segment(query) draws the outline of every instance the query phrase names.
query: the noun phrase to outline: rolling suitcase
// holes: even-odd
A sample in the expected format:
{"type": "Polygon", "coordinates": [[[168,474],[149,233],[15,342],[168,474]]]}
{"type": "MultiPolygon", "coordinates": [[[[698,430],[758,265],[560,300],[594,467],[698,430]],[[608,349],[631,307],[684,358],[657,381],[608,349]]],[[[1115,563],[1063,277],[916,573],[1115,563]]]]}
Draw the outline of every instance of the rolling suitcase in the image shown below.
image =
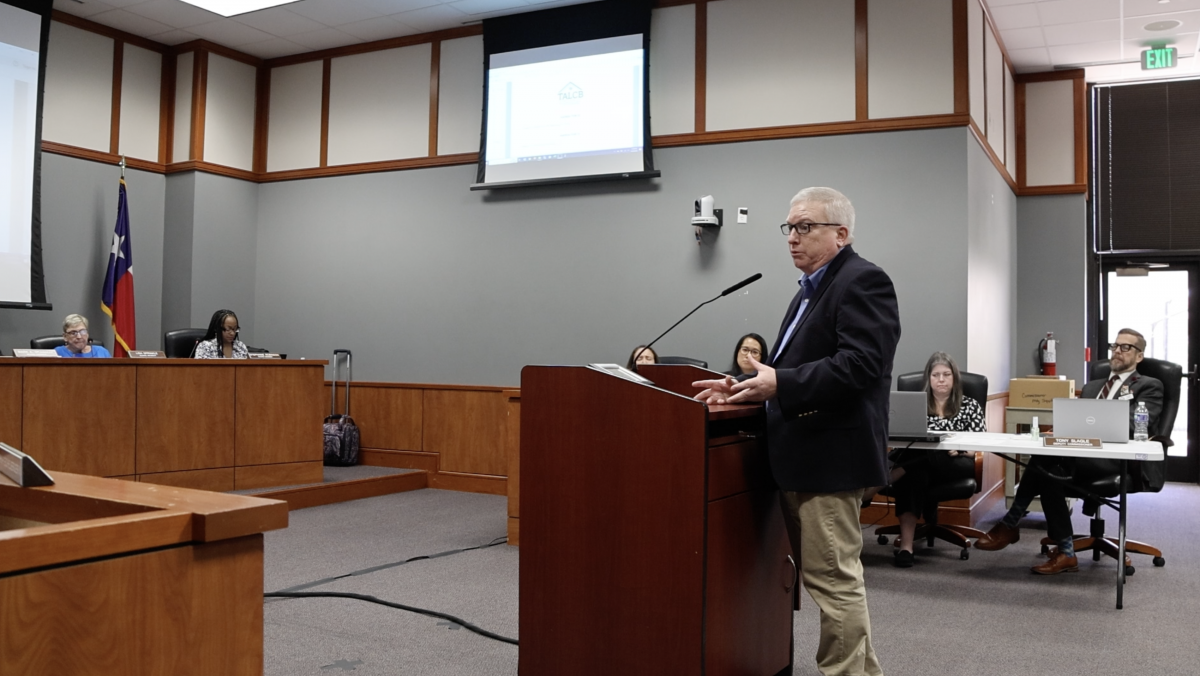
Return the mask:
{"type": "Polygon", "coordinates": [[[334,378],[331,385],[331,413],[324,421],[324,466],[349,466],[358,464],[360,442],[360,431],[350,414],[351,351],[347,350],[334,350],[334,378]],[[346,372],[345,387],[345,405],[343,414],[336,414],[336,390],[340,378],[341,364],[340,355],[345,355],[346,372]]]}

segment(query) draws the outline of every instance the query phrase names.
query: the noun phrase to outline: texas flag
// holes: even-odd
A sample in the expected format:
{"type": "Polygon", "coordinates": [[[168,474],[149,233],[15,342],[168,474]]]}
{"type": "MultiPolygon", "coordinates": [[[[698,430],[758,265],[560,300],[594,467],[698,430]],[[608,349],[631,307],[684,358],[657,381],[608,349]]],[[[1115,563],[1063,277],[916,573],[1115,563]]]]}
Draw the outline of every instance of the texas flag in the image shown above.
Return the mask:
{"type": "Polygon", "coordinates": [[[118,214],[102,292],[102,310],[110,316],[114,332],[114,346],[113,355],[118,358],[127,356],[128,351],[136,349],[134,294],[131,257],[131,247],[126,189],[126,183],[122,178],[119,189],[118,214]]]}

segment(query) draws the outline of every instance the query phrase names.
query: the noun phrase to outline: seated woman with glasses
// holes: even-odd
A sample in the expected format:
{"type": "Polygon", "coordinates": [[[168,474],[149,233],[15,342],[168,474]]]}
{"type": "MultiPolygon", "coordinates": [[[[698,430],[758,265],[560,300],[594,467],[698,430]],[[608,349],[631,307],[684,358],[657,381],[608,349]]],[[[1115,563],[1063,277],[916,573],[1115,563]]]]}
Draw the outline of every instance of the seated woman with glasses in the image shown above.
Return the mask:
{"type": "Polygon", "coordinates": [[[751,362],[751,358],[761,364],[768,362],[770,357],[766,342],[759,334],[749,333],[740,338],[735,349],[732,367],[726,374],[735,377],[743,375],[756,375],[757,371],[751,362]]]}
{"type": "Polygon", "coordinates": [[[94,345],[89,342],[88,320],[80,314],[70,314],[64,319],[63,330],[64,345],[55,348],[56,353],[61,357],[72,358],[111,358],[111,354],[101,345],[94,345]]]}
{"type": "Polygon", "coordinates": [[[209,359],[224,358],[247,359],[249,354],[247,346],[237,338],[240,330],[237,316],[232,311],[223,309],[215,312],[203,339],[197,344],[194,355],[195,359],[209,359]]]}

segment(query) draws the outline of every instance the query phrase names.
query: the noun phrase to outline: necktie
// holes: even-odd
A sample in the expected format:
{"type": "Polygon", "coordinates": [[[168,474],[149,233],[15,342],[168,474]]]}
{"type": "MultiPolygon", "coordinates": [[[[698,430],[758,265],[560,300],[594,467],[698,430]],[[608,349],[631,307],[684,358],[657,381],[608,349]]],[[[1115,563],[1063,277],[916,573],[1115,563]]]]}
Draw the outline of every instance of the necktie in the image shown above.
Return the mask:
{"type": "Polygon", "coordinates": [[[1119,374],[1113,374],[1103,387],[1098,398],[1101,399],[1108,399],[1112,388],[1119,380],[1120,378],[1119,374]]]}

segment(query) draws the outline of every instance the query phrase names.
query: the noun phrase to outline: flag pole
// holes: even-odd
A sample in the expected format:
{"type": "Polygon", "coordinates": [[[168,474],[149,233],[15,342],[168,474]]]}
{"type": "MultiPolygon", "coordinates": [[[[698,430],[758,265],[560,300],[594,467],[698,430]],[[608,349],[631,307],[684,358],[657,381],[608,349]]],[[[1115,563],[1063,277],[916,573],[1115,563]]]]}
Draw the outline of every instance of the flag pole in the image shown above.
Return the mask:
{"type": "Polygon", "coordinates": [[[121,181],[125,179],[126,160],[124,155],[122,155],[119,165],[121,170],[121,177],[120,175],[121,181]]]}

